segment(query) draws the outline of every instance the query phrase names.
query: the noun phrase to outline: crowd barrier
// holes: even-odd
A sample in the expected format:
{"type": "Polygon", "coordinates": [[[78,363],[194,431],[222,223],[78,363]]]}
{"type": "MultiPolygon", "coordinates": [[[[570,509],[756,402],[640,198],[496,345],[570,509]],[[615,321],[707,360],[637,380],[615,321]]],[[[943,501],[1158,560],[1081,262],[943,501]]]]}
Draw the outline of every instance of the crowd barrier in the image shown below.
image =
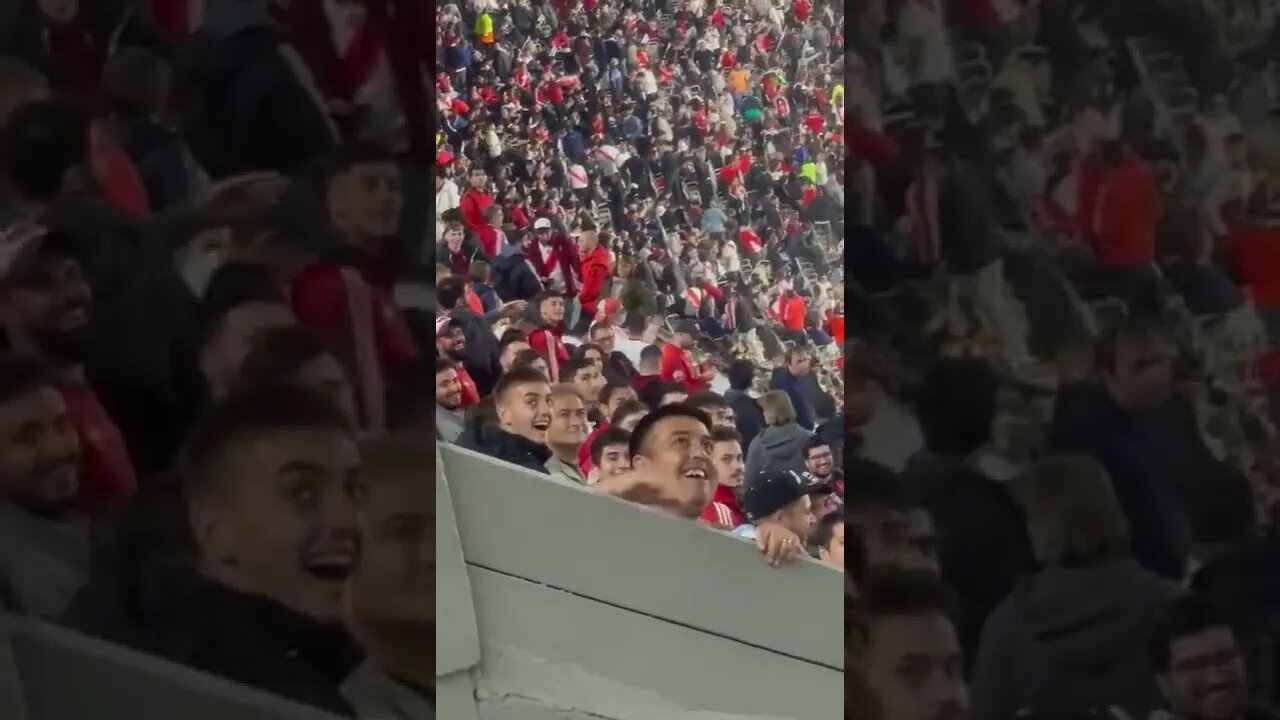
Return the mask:
{"type": "Polygon", "coordinates": [[[232,720],[339,720],[334,716],[112,644],[105,643],[32,619],[0,614],[0,719],[17,720],[232,720]]]}
{"type": "Polygon", "coordinates": [[[843,713],[843,578],[838,572],[806,559],[784,568],[766,567],[754,545],[722,532],[597,495],[571,483],[539,475],[450,445],[438,448],[437,713],[451,720],[540,720],[544,718],[600,718],[622,720],[764,718],[798,720],[828,720],[843,713]]]}

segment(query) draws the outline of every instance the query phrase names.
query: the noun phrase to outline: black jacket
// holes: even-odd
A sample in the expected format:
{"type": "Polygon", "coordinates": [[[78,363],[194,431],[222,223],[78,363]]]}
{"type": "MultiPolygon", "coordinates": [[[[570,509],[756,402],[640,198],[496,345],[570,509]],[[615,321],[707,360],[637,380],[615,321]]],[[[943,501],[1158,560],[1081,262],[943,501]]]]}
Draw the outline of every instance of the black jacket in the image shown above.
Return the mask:
{"type": "Polygon", "coordinates": [[[214,179],[254,171],[275,171],[292,175],[333,148],[337,140],[317,99],[306,89],[282,51],[287,47],[264,4],[250,2],[210,3],[202,27],[190,37],[187,53],[181,58],[177,72],[184,97],[182,127],[192,152],[214,179]]]}
{"type": "Polygon", "coordinates": [[[902,475],[904,486],[913,498],[928,510],[939,532],[939,557],[942,573],[959,598],[957,630],[968,668],[972,669],[982,628],[989,614],[1009,593],[1020,575],[1033,569],[1033,560],[1022,511],[1000,485],[971,467],[961,458],[922,451],[909,459],[902,475]]]}
{"type": "Polygon", "coordinates": [[[346,717],[355,715],[338,689],[360,662],[364,654],[342,626],[322,623],[299,614],[263,596],[240,593],[200,577],[193,570],[172,566],[163,570],[154,565],[143,585],[133,587],[128,605],[112,601],[111,594],[121,589],[102,575],[73,604],[63,622],[74,630],[346,717]]]}
{"type": "Polygon", "coordinates": [[[751,443],[764,427],[764,420],[762,411],[758,403],[744,391],[730,389],[724,395],[726,401],[733,410],[738,430],[743,437],[743,447],[744,453],[751,443]]]}
{"type": "Polygon", "coordinates": [[[466,344],[461,352],[463,365],[476,383],[481,396],[488,394],[497,380],[500,372],[498,339],[493,332],[492,323],[474,312],[464,302],[460,302],[456,307],[449,311],[449,315],[461,324],[466,344]]]}
{"type": "Polygon", "coordinates": [[[115,137],[121,148],[135,164],[146,191],[149,206],[153,212],[174,206],[192,199],[194,159],[190,155],[181,136],[177,131],[151,120],[128,120],[120,119],[112,123],[115,137]]]}
{"type": "Polygon", "coordinates": [[[551,451],[543,445],[531,441],[523,437],[510,433],[490,424],[470,423],[458,440],[459,446],[540,473],[549,474],[545,464],[552,456],[551,451]]]}
{"type": "Polygon", "coordinates": [[[531,300],[543,291],[542,282],[530,265],[529,260],[522,249],[515,245],[507,245],[494,261],[494,288],[503,301],[531,300]]]}
{"type": "Polygon", "coordinates": [[[612,351],[605,362],[603,372],[608,381],[629,384],[631,378],[636,376],[637,370],[627,356],[619,351],[612,351]]]}

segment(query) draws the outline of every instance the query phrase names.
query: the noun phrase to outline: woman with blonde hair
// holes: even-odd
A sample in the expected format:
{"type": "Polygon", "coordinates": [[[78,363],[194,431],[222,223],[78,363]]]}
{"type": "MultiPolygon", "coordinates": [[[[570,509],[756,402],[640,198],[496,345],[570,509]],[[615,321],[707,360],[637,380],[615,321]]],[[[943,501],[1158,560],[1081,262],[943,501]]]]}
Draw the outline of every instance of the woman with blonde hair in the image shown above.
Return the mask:
{"type": "Polygon", "coordinates": [[[762,395],[759,399],[766,427],[751,442],[747,450],[746,471],[748,479],[764,471],[789,470],[802,471],[806,470],[804,459],[805,447],[812,434],[797,424],[797,414],[788,395],[781,390],[772,390],[762,395]]]}
{"type": "Polygon", "coordinates": [[[972,687],[973,716],[987,720],[1011,720],[1029,711],[1029,717],[1043,717],[1050,708],[1060,713],[1066,708],[1080,717],[1117,707],[1133,717],[1144,717],[1161,706],[1161,696],[1145,649],[1155,611],[1179,590],[1143,568],[1131,557],[1128,525],[1107,472],[1096,459],[1081,455],[1063,455],[1042,460],[1009,488],[1025,512],[1028,534],[1040,571],[1020,581],[1011,594],[992,612],[982,632],[972,687]]]}

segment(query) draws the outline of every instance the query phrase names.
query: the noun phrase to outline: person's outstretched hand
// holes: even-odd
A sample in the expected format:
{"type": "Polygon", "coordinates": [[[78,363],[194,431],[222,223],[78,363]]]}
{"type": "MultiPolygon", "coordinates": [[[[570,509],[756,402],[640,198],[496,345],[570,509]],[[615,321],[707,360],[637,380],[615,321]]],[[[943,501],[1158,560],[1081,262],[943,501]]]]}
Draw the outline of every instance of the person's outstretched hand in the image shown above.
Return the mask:
{"type": "Polygon", "coordinates": [[[773,567],[779,567],[791,563],[800,553],[803,549],[803,545],[798,536],[794,533],[779,525],[772,523],[765,523],[756,527],[755,536],[756,545],[763,555],[767,564],[773,567]]]}
{"type": "Polygon", "coordinates": [[[528,304],[525,300],[517,300],[504,303],[499,309],[499,316],[503,318],[511,318],[518,317],[524,311],[528,304]]]}
{"type": "Polygon", "coordinates": [[[209,186],[196,200],[196,209],[207,217],[221,220],[259,211],[276,203],[285,193],[289,180],[276,172],[261,172],[236,176],[224,179],[209,186]]]}

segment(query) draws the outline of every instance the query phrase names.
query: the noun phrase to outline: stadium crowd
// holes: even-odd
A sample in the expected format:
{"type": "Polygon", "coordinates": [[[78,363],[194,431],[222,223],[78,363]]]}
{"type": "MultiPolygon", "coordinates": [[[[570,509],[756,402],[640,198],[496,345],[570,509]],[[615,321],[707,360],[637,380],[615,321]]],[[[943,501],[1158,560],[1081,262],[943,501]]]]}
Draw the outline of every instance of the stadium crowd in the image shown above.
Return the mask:
{"type": "Polygon", "coordinates": [[[1276,624],[1280,603],[1273,577],[1280,550],[1276,511],[1275,274],[1276,70],[1274,3],[1229,1],[873,0],[856,4],[849,25],[848,93],[852,186],[848,306],[854,319],[846,378],[848,568],[849,718],[895,720],[1131,719],[1246,720],[1277,717],[1276,624]]]}
{"type": "Polygon", "coordinates": [[[516,2],[444,3],[437,23],[437,192],[435,425],[439,439],[522,467],[751,539],[773,566],[805,553],[843,568],[842,390],[844,170],[843,83],[844,7],[823,0],[516,2]]]}
{"type": "Polygon", "coordinates": [[[426,4],[408,0],[302,3],[256,0],[19,0],[0,7],[0,400],[0,608],[350,718],[434,718],[434,501],[428,473],[434,462],[429,431],[409,426],[387,430],[384,396],[403,374],[429,375],[409,304],[395,290],[429,283],[427,189],[431,155],[426,4]]]}

